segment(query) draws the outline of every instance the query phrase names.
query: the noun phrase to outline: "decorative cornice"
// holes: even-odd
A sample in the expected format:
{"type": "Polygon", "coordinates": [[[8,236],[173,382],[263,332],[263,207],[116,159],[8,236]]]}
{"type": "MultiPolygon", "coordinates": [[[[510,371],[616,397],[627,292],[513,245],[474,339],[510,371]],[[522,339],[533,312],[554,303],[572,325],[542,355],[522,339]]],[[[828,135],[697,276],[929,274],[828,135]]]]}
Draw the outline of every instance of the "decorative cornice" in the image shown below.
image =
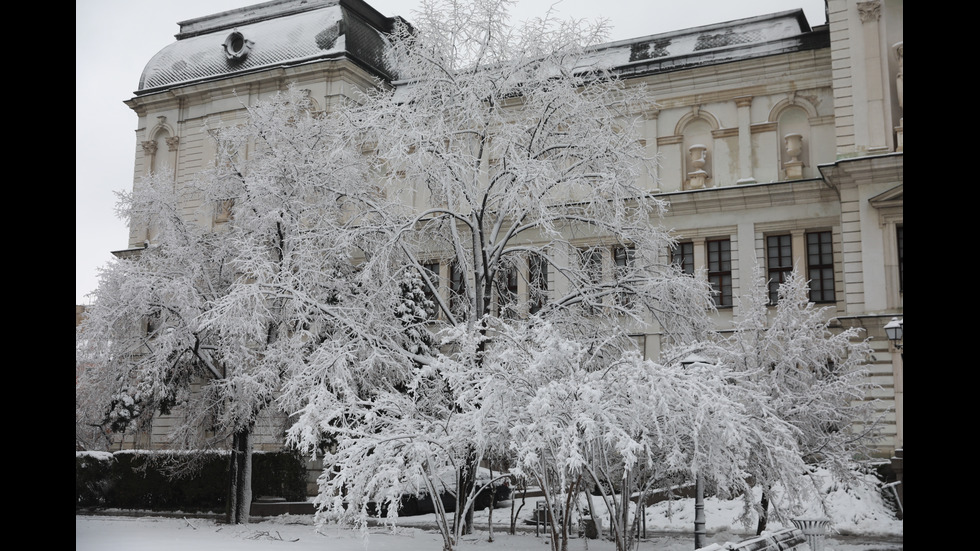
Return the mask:
{"type": "Polygon", "coordinates": [[[890,183],[899,184],[903,183],[904,175],[904,156],[902,152],[879,155],[873,155],[841,159],[833,163],[818,165],[819,170],[826,183],[834,189],[839,189],[844,186],[852,186],[864,184],[890,183]]]}
{"type": "Polygon", "coordinates": [[[755,223],[754,227],[757,234],[782,233],[801,233],[807,230],[813,230],[819,228],[832,228],[840,225],[840,216],[823,216],[825,217],[806,218],[787,220],[759,222],[755,223]]]}
{"type": "Polygon", "coordinates": [[[820,179],[801,180],[728,186],[663,193],[655,196],[670,202],[670,216],[724,212],[735,212],[751,208],[765,208],[776,206],[822,203],[836,199],[836,194],[820,179]]]}
{"type": "Polygon", "coordinates": [[[878,21],[880,17],[881,4],[880,0],[873,0],[865,2],[858,2],[857,6],[860,18],[862,23],[866,23],[878,21]]]}

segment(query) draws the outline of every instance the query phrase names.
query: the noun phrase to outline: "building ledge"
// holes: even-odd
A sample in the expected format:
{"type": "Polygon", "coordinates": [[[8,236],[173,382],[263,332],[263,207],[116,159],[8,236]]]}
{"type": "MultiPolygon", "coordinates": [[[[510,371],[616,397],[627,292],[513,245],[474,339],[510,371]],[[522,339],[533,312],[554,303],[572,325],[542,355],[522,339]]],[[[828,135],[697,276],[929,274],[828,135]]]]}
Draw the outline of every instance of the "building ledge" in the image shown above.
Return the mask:
{"type": "Polygon", "coordinates": [[[820,179],[804,179],[798,180],[749,184],[670,192],[655,194],[654,197],[667,201],[670,206],[669,215],[700,214],[810,203],[818,203],[838,199],[833,191],[820,179]]]}

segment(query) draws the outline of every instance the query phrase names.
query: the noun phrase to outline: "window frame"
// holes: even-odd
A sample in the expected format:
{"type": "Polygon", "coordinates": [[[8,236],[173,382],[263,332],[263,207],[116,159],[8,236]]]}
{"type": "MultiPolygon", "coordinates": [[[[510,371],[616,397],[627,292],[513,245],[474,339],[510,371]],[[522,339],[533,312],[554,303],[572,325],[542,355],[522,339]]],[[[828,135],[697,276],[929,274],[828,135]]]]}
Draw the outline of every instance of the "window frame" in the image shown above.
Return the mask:
{"type": "Polygon", "coordinates": [[[784,234],[766,235],[766,263],[769,304],[774,306],[778,301],[778,288],[786,279],[793,269],[794,261],[792,246],[792,234],[784,234]],[[773,240],[779,240],[773,247],[773,240]],[[776,253],[774,256],[774,247],[776,249],[776,253]]]}
{"type": "Polygon", "coordinates": [[[531,253],[527,258],[528,280],[528,294],[527,301],[529,314],[535,314],[543,309],[547,305],[549,288],[548,271],[549,265],[547,260],[543,255],[536,253],[531,253]]]}
{"type": "Polygon", "coordinates": [[[502,318],[514,319],[518,316],[519,294],[519,271],[517,266],[513,264],[508,263],[498,267],[494,274],[493,289],[498,316],[502,318]]]}
{"type": "MultiPolygon", "coordinates": [[[[617,282],[621,279],[624,274],[635,261],[636,255],[636,249],[635,245],[617,245],[612,247],[611,252],[615,277],[617,282]]],[[[627,291],[620,291],[616,293],[615,298],[617,305],[629,308],[634,305],[635,297],[635,293],[627,291]]]]}
{"type": "Polygon", "coordinates": [[[693,241],[683,241],[677,243],[670,247],[670,263],[680,268],[682,273],[693,276],[695,272],[694,249],[694,245],[693,241]]]}
{"type": "Polygon", "coordinates": [[[832,303],[836,301],[835,267],[833,249],[833,232],[829,230],[807,231],[805,237],[807,265],[807,273],[809,284],[809,300],[814,303],[832,303]],[[814,251],[814,246],[819,249],[814,251]]]}
{"type": "MultiPolygon", "coordinates": [[[[603,278],[603,270],[604,254],[602,249],[598,247],[582,247],[577,249],[579,264],[587,277],[587,281],[592,285],[596,287],[602,284],[603,278]]],[[[597,306],[589,305],[583,305],[587,314],[594,315],[598,312],[597,306]]]]}
{"type": "Polygon", "coordinates": [[[461,269],[458,262],[454,261],[449,264],[449,307],[454,316],[458,316],[465,312],[467,300],[467,285],[465,272],[461,269]]]}
{"type": "Polygon", "coordinates": [[[733,294],[731,244],[731,237],[721,238],[707,239],[705,243],[707,258],[708,281],[713,290],[712,297],[716,308],[733,308],[733,294]],[[716,246],[721,247],[722,243],[726,246],[726,250],[712,250],[716,246]],[[727,258],[721,257],[727,253],[727,258]]]}

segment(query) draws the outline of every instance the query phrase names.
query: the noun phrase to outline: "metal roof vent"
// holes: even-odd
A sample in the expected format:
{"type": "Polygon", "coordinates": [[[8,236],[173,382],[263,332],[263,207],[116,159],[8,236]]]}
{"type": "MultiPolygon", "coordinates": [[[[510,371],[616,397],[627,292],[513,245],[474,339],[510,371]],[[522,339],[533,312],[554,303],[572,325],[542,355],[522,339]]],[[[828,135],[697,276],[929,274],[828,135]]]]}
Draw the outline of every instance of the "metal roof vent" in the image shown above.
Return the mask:
{"type": "Polygon", "coordinates": [[[223,44],[224,51],[227,58],[232,61],[240,61],[244,59],[254,44],[254,42],[245,38],[241,32],[236,30],[230,33],[223,44]]]}

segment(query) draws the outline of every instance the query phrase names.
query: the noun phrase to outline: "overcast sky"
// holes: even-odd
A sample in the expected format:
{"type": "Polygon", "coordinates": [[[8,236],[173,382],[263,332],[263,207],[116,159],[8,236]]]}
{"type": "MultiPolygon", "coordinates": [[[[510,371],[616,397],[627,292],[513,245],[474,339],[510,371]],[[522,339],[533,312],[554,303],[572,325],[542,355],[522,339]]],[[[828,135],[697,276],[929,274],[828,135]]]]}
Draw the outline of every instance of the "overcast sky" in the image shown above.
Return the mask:
{"type": "MultiPolygon", "coordinates": [[[[111,260],[110,252],[127,247],[128,229],[115,215],[116,192],[132,188],[138,116],[122,103],[133,96],[144,66],[154,54],[172,42],[179,29],[177,22],[257,3],[247,0],[171,0],[153,3],[129,0],[76,0],[76,304],[90,304],[87,294],[96,289],[98,269],[111,260]]],[[[606,18],[611,24],[610,41],[620,40],[787,10],[802,8],[811,26],[826,23],[824,0],[705,0],[696,1],[655,0],[519,0],[513,16],[518,20],[541,15],[552,3],[562,16],[589,19],[606,18]]],[[[422,0],[366,0],[385,16],[400,15],[412,22],[414,9],[422,0]]]]}

